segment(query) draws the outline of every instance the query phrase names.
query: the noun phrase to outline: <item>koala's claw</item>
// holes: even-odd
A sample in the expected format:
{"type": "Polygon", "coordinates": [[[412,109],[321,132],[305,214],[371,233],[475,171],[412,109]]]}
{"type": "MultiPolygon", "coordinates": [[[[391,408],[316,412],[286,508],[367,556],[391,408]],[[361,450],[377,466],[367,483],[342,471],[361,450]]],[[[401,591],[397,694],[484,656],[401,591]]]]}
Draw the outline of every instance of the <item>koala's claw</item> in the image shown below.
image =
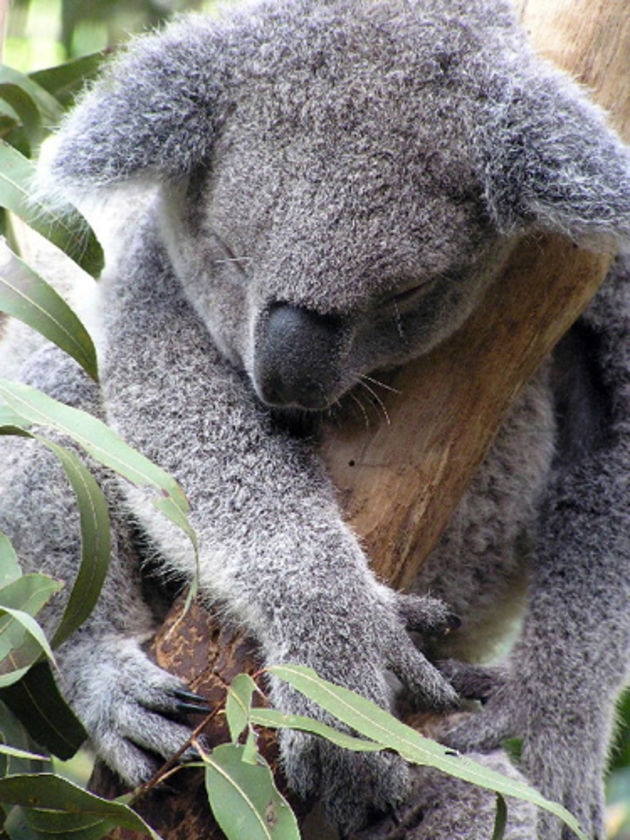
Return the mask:
{"type": "MultiPolygon", "coordinates": [[[[179,751],[192,734],[185,720],[189,714],[207,714],[209,710],[205,700],[192,692],[178,679],[151,662],[134,640],[114,638],[103,640],[86,651],[82,646],[71,647],[64,657],[64,673],[74,675],[73,684],[65,686],[67,697],[86,730],[98,755],[131,787],[136,787],[149,780],[166,760],[179,751]]],[[[187,750],[182,757],[183,762],[198,757],[187,750]]]]}

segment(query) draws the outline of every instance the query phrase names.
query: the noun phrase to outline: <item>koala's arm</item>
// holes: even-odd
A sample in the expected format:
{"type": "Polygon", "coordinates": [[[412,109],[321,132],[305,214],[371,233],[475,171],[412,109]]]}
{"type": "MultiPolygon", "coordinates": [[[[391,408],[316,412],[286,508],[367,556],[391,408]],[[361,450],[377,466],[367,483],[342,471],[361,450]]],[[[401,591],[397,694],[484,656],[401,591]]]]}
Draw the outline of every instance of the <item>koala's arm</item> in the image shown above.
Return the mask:
{"type": "MultiPolygon", "coordinates": [[[[247,379],[220,356],[172,275],[161,246],[145,231],[124,269],[103,280],[106,345],[100,365],[108,420],[123,437],[174,475],[187,493],[199,545],[199,576],[202,593],[209,602],[217,602],[257,636],[267,663],[293,662],[313,666],[320,675],[356,690],[385,707],[391,700],[386,671],[391,668],[410,689],[421,707],[446,708],[457,702],[452,688],[414,646],[406,633],[406,621],[424,630],[442,632],[451,620],[447,609],[437,601],[401,597],[376,581],[356,538],[342,521],[332,490],[310,442],[287,432],[256,399],[247,379]]],[[[304,791],[321,786],[336,805],[332,817],[347,826],[356,819],[344,810],[353,787],[365,788],[356,798],[381,808],[401,797],[405,773],[390,756],[342,757],[337,753],[316,761],[316,747],[293,735],[285,740],[285,765],[294,787],[304,791]],[[338,770],[344,760],[363,769],[338,770]]],[[[195,573],[194,557],[185,537],[154,510],[141,490],[129,492],[132,511],[170,568],[189,577],[195,573]]],[[[285,711],[322,714],[285,686],[271,682],[272,700],[285,711]]]]}
{"type": "MultiPolygon", "coordinates": [[[[510,659],[508,673],[495,685],[483,686],[483,671],[461,672],[454,663],[446,670],[464,693],[489,694],[485,709],[472,724],[452,734],[451,743],[460,748],[490,748],[506,737],[523,737],[523,768],[532,782],[551,798],[561,801],[577,815],[589,836],[603,839],[603,778],[613,723],[615,702],[626,678],[630,648],[630,487],[630,441],[628,425],[630,358],[629,354],[630,308],[627,261],[620,261],[586,314],[582,343],[581,374],[567,383],[571,393],[563,400],[564,430],[560,432],[558,461],[555,477],[543,506],[537,549],[533,558],[528,606],[523,632],[510,659]],[[591,409],[578,394],[584,390],[583,373],[594,364],[601,372],[591,409]]],[[[572,836],[556,819],[541,814],[538,836],[547,840],[572,836]]],[[[560,364],[575,365],[575,347],[566,346],[560,364]]],[[[585,385],[592,393],[593,381],[585,385]]]]}
{"type": "MultiPolygon", "coordinates": [[[[142,647],[155,630],[156,619],[143,597],[140,564],[130,523],[125,519],[119,484],[107,470],[92,463],[88,464],[104,492],[110,508],[112,543],[109,570],[98,601],[87,621],[56,651],[58,681],[65,697],[86,728],[95,751],[133,787],[152,775],[162,762],[184,744],[191,730],[183,723],[185,715],[198,701],[180,681],[150,662],[142,647]]],[[[37,617],[49,634],[57,628],[80,564],[81,540],[77,500],[57,459],[39,440],[0,436],[0,530],[11,538],[24,572],[43,572],[66,584],[37,617]]],[[[99,416],[101,409],[98,388],[73,360],[54,347],[39,352],[26,365],[23,380],[72,406],[99,416]]],[[[41,433],[81,455],[74,443],[45,428],[41,433]]]]}

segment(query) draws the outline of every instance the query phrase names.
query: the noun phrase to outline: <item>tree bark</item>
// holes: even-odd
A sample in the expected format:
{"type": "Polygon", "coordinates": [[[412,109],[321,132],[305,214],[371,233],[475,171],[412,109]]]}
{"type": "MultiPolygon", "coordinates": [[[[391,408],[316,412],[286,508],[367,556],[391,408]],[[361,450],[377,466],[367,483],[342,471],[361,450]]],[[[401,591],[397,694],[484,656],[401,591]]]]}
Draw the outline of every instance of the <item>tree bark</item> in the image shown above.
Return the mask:
{"type": "MultiPolygon", "coordinates": [[[[555,235],[527,239],[517,245],[499,282],[490,289],[480,308],[456,335],[427,356],[400,369],[387,382],[394,389],[383,396],[385,412],[376,407],[370,425],[350,419],[325,430],[321,450],[336,485],[343,511],[368,550],[376,572],[400,588],[409,583],[437,540],[488,449],[510,405],[526,381],[593,296],[606,273],[610,258],[577,249],[573,244],[555,235]]],[[[613,123],[628,139],[630,130],[630,19],[625,0],[553,0],[514,0],[537,49],[590,87],[594,98],[610,110],[613,123]]],[[[158,663],[187,679],[191,686],[215,700],[224,698],[223,682],[239,669],[257,668],[251,646],[241,638],[225,638],[209,616],[196,609],[181,622],[173,634],[161,633],[154,646],[158,663]]],[[[138,807],[166,840],[212,840],[223,836],[210,822],[203,790],[197,782],[178,794],[152,792],[138,807]]],[[[130,838],[138,835],[118,830],[111,837],[130,838]]],[[[99,790],[113,790],[100,776],[99,790]]],[[[168,620],[171,627],[178,611],[168,620]]]]}

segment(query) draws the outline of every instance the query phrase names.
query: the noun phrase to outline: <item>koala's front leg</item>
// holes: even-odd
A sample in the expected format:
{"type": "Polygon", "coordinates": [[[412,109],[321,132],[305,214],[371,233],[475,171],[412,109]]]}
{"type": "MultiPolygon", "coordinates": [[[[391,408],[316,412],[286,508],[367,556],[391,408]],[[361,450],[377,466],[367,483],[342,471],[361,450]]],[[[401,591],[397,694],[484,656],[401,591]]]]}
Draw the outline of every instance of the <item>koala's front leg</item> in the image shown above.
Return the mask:
{"type": "MultiPolygon", "coordinates": [[[[616,699],[626,677],[630,642],[630,554],[627,476],[630,470],[630,458],[617,447],[596,453],[564,472],[546,507],[531,582],[528,611],[523,632],[504,673],[448,663],[444,670],[462,694],[485,699],[484,709],[473,721],[451,734],[448,743],[462,750],[492,749],[505,737],[523,738],[522,768],[532,783],[550,798],[561,802],[577,816],[588,836],[603,840],[603,783],[616,699]]],[[[538,837],[542,840],[568,839],[573,835],[556,818],[540,813],[538,837]]]]}
{"type": "MultiPolygon", "coordinates": [[[[143,598],[140,563],[130,524],[125,518],[118,483],[106,469],[89,463],[110,505],[112,547],[109,570],[98,602],[89,618],[56,652],[58,682],[62,692],[88,732],[93,748],[131,787],[149,779],[165,760],[181,748],[192,731],[186,724],[187,712],[202,712],[201,699],[191,694],[181,681],[152,663],[141,645],[151,637],[157,621],[143,598]]],[[[43,572],[66,584],[37,617],[50,635],[57,627],[79,567],[81,555],[81,540],[77,500],[56,457],[38,441],[3,436],[0,440],[0,530],[11,538],[24,572],[43,572]]],[[[40,352],[28,363],[24,380],[54,397],[98,416],[101,412],[99,389],[76,363],[55,347],[40,352]]],[[[47,429],[43,433],[81,456],[77,446],[47,429]]]]}
{"type": "MultiPolygon", "coordinates": [[[[413,645],[406,632],[408,622],[416,629],[446,630],[452,620],[448,610],[427,599],[402,599],[376,581],[356,538],[342,522],[332,487],[310,443],[288,432],[256,398],[248,379],[221,356],[183,295],[159,249],[147,246],[132,268],[132,285],[117,277],[106,281],[109,339],[101,367],[108,418],[127,440],[176,476],[190,499],[192,522],[199,540],[201,590],[208,601],[216,601],[258,637],[267,663],[297,663],[313,667],[322,676],[361,693],[384,708],[392,702],[387,671],[395,671],[421,706],[442,710],[458,702],[452,687],[413,645]]],[[[305,736],[286,735],[281,746],[290,783],[302,792],[318,792],[325,797],[331,818],[348,830],[362,824],[369,808],[385,808],[402,798],[406,786],[405,763],[389,755],[352,755],[305,736]]],[[[191,577],[195,572],[194,558],[185,538],[152,507],[142,491],[131,491],[128,497],[134,512],[170,568],[191,577]]],[[[284,684],[271,682],[272,698],[283,711],[323,716],[321,710],[284,684]]]]}

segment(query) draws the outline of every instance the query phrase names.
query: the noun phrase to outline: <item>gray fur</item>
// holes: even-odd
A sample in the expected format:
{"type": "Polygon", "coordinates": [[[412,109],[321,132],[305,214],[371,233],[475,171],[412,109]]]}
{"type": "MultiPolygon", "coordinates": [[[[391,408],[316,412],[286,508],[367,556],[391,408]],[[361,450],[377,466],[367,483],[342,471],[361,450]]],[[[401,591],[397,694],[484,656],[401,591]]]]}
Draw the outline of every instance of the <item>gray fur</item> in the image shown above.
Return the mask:
{"type": "MultiPolygon", "coordinates": [[[[586,315],[594,345],[568,365],[580,369],[588,355],[589,377],[557,377],[560,355],[527,386],[434,555],[422,571],[411,603],[374,580],[358,542],[341,519],[332,489],[309,441],[285,422],[288,412],[331,405],[364,375],[424,353],[459,327],[497,274],[515,235],[540,228],[563,231],[585,242],[623,240],[630,230],[630,158],[599,112],[569,80],[534,57],[505,1],[267,0],[232,11],[219,20],[186,17],[162,33],[136,40],[78,105],[61,130],[43,182],[79,202],[129,181],[159,188],[105,272],[100,288],[102,396],[106,418],[128,441],[176,475],[189,496],[201,548],[201,591],[256,634],[267,662],[301,662],[387,707],[392,700],[385,673],[392,668],[420,707],[447,708],[456,701],[452,687],[410,642],[404,620],[415,613],[427,645],[449,621],[447,609],[424,599],[428,591],[453,605],[463,622],[437,653],[469,657],[487,654],[516,597],[526,604],[525,627],[499,677],[453,661],[443,668],[463,695],[483,694],[487,708],[450,736],[463,749],[493,749],[506,734],[524,737],[524,771],[543,791],[576,809],[587,832],[601,840],[601,781],[615,698],[624,681],[630,629],[628,558],[628,287],[624,262],[586,315]],[[606,420],[579,456],[553,462],[556,398],[573,380],[586,383],[579,400],[563,398],[562,425],[573,424],[583,402],[610,401],[612,408],[585,414],[606,420]]],[[[348,832],[363,824],[371,810],[399,804],[407,788],[407,768],[392,756],[352,756],[294,733],[283,740],[284,765],[296,790],[322,794],[330,817],[348,832]]],[[[131,783],[147,772],[136,747],[167,753],[178,735],[157,715],[139,726],[142,708],[156,706],[132,668],[123,667],[132,705],[120,712],[119,685],[107,678],[100,706],[94,702],[93,662],[74,655],[71,642],[64,674],[70,696],[108,761],[131,783]]],[[[194,572],[190,549],[136,490],[125,489],[125,504],[167,571],[186,578],[194,572]]],[[[120,585],[114,577],[80,639],[90,639],[106,674],[118,668],[124,645],[112,666],[108,623],[121,621],[120,585]]],[[[485,836],[483,811],[453,783],[452,814],[430,826],[432,840],[485,836]]],[[[76,532],[33,528],[29,563],[52,555],[47,540],[67,540],[56,554],[57,573],[68,578],[76,564],[76,532]]],[[[4,470],[1,527],[16,536],[9,517],[33,517],[30,495],[15,487],[22,461],[4,470]]],[[[321,713],[286,686],[271,682],[273,702],[287,711],[321,713]]],[[[32,381],[76,376],[57,358],[54,377],[47,354],[33,363],[32,381]]],[[[62,492],[38,502],[43,515],[57,522],[67,500],[62,492]]],[[[561,827],[540,817],[539,840],[560,839],[561,827]]],[[[43,486],[53,473],[34,453],[28,460],[43,486]]],[[[135,551],[122,552],[114,568],[136,564],[135,551]]],[[[124,598],[141,598],[131,570],[124,598]]],[[[146,681],[169,693],[168,679],[152,674],[146,681]]]]}

